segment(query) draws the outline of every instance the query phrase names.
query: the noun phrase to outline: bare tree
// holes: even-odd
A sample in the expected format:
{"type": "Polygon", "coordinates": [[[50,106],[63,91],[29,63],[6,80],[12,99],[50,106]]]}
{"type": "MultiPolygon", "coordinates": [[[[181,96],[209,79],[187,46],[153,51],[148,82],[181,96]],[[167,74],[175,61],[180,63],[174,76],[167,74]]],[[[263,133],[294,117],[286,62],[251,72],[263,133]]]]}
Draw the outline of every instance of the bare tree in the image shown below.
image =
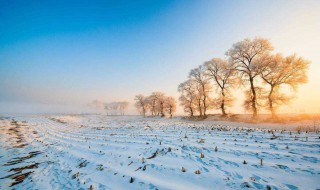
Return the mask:
{"type": "Polygon", "coordinates": [[[170,96],[168,97],[166,97],[165,102],[165,109],[170,116],[171,119],[173,114],[176,110],[176,102],[175,98],[174,98],[170,96]]]}
{"type": "Polygon", "coordinates": [[[114,102],[104,103],[104,108],[107,112],[108,115],[117,115],[119,114],[124,115],[124,114],[127,109],[129,105],[129,102],[125,101],[121,102],[114,102]]]}
{"type": "Polygon", "coordinates": [[[235,76],[235,70],[233,64],[228,63],[227,61],[219,58],[215,58],[207,62],[205,62],[204,66],[206,69],[206,75],[211,79],[212,79],[219,92],[219,98],[213,103],[218,106],[217,107],[221,109],[222,113],[222,115],[226,116],[226,108],[227,106],[231,106],[233,98],[230,92],[230,89],[235,86],[236,82],[237,82],[235,76]]]}
{"type": "Polygon", "coordinates": [[[125,101],[121,101],[123,102],[118,102],[119,104],[119,108],[121,116],[122,115],[124,115],[129,106],[129,102],[125,101]]]}
{"type": "Polygon", "coordinates": [[[166,98],[164,94],[164,93],[159,92],[155,92],[157,99],[157,115],[161,114],[159,115],[162,117],[166,116],[165,115],[165,104],[166,98]]]}
{"type": "Polygon", "coordinates": [[[104,109],[105,106],[105,102],[99,100],[95,100],[88,104],[89,106],[101,109],[104,109]]]}
{"type": "Polygon", "coordinates": [[[202,98],[198,99],[200,106],[201,109],[198,111],[200,111],[200,115],[201,117],[203,112],[203,116],[206,117],[206,112],[210,104],[209,103],[210,100],[208,94],[209,96],[210,88],[209,81],[206,75],[205,74],[205,69],[201,64],[199,67],[191,70],[189,74],[189,79],[193,80],[194,81],[198,84],[197,86],[198,96],[202,98]]]}
{"type": "Polygon", "coordinates": [[[260,38],[254,38],[253,40],[249,39],[245,39],[242,41],[235,43],[232,48],[227,51],[226,54],[230,59],[230,61],[236,64],[236,70],[239,72],[240,76],[245,78],[249,82],[250,88],[250,100],[253,113],[253,117],[257,117],[257,98],[255,82],[256,78],[260,75],[264,67],[265,63],[269,56],[269,52],[273,50],[272,44],[266,39],[260,38]]]}
{"type": "Polygon", "coordinates": [[[280,54],[276,54],[270,58],[269,63],[265,67],[261,75],[264,82],[269,85],[270,89],[268,95],[268,107],[272,114],[272,118],[276,118],[276,107],[289,102],[291,98],[288,96],[280,92],[280,86],[284,85],[288,85],[295,91],[299,85],[307,82],[308,78],[306,73],[308,69],[310,62],[306,60],[301,57],[297,57],[295,54],[285,57],[280,54]]]}
{"type": "Polygon", "coordinates": [[[138,110],[140,113],[141,114],[145,117],[146,116],[146,112],[148,108],[149,105],[147,99],[142,95],[140,94],[136,96],[135,99],[136,103],[135,101],[135,106],[138,110]]]}
{"type": "Polygon", "coordinates": [[[152,94],[151,95],[147,97],[148,104],[150,105],[150,112],[152,116],[161,115],[161,117],[164,117],[165,115],[165,104],[164,106],[165,101],[165,97],[164,93],[160,92],[152,92],[152,94]]]}
{"type": "Polygon", "coordinates": [[[183,106],[185,112],[188,112],[191,117],[194,115],[195,111],[195,105],[196,101],[195,96],[196,95],[195,82],[189,79],[189,80],[186,81],[182,83],[178,86],[178,90],[181,94],[180,99],[179,97],[180,105],[183,106]]]}
{"type": "Polygon", "coordinates": [[[147,100],[150,106],[150,111],[152,116],[156,115],[156,110],[157,112],[156,108],[157,104],[157,96],[154,92],[149,96],[148,95],[147,100]]]}
{"type": "Polygon", "coordinates": [[[118,102],[108,102],[110,103],[105,103],[105,106],[104,107],[106,111],[107,115],[116,115],[118,114],[119,106],[118,102]]]}

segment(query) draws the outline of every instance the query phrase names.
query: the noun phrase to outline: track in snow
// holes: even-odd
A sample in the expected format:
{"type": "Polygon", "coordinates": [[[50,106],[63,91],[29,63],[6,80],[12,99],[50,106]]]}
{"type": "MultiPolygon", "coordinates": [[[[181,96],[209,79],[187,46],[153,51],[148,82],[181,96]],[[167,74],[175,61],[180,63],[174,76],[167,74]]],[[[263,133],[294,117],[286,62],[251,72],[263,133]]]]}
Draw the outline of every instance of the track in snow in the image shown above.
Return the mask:
{"type": "Polygon", "coordinates": [[[320,188],[319,178],[320,174],[319,158],[320,154],[319,134],[311,133],[301,133],[276,130],[245,128],[240,128],[197,122],[188,122],[177,119],[144,118],[136,117],[111,117],[98,115],[48,116],[39,115],[8,118],[1,118],[0,123],[1,136],[0,173],[0,188],[33,189],[86,189],[91,186],[95,189],[245,189],[249,187],[257,189],[265,189],[268,185],[272,189],[313,189],[320,188]],[[37,150],[37,154],[12,165],[5,164],[20,158],[24,158],[37,150]],[[29,172],[28,176],[20,177],[20,183],[14,184],[16,177],[29,172]],[[182,167],[186,168],[186,172],[181,171],[182,167]],[[201,174],[194,174],[197,170],[201,174]]]}

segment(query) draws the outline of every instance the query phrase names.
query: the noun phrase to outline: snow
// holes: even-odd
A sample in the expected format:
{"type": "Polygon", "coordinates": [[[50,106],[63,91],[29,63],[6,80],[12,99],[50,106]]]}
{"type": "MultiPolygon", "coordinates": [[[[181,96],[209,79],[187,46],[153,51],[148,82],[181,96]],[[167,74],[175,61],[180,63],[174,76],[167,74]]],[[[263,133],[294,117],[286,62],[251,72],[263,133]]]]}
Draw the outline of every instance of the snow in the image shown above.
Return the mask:
{"type": "Polygon", "coordinates": [[[249,188],[258,189],[267,189],[267,185],[273,189],[315,189],[320,188],[320,167],[319,163],[320,153],[319,134],[312,132],[305,132],[289,131],[290,127],[286,125],[251,124],[231,122],[207,121],[189,121],[178,118],[171,119],[163,118],[144,118],[136,116],[73,115],[17,115],[0,118],[0,189],[87,189],[91,187],[95,189],[245,189],[249,188]],[[29,172],[33,172],[26,176],[21,175],[29,172]],[[187,172],[181,172],[183,166],[187,172]],[[201,174],[194,174],[198,169],[201,174]],[[201,153],[205,155],[201,158],[201,153]]]}

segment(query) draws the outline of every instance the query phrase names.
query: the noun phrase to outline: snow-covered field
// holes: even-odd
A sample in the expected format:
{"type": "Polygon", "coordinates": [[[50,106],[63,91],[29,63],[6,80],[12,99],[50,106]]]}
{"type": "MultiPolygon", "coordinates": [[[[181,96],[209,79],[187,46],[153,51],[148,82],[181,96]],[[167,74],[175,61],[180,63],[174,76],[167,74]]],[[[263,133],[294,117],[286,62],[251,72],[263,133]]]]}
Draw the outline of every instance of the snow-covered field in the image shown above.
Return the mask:
{"type": "Polygon", "coordinates": [[[0,117],[0,189],[87,189],[91,188],[96,189],[245,189],[310,189],[314,190],[320,188],[320,134],[312,133],[282,131],[280,125],[278,130],[271,130],[266,127],[260,129],[258,124],[245,129],[245,124],[237,125],[222,125],[218,122],[192,122],[179,119],[144,118],[132,116],[115,117],[98,115],[35,115],[29,116],[0,117]]]}

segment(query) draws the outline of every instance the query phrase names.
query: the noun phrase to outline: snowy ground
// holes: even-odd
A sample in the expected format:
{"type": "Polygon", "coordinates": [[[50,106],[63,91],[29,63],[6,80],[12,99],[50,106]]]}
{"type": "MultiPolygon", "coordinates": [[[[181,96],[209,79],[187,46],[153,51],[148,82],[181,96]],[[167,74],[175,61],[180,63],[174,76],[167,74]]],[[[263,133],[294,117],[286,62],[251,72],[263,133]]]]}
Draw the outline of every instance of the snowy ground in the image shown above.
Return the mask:
{"type": "Polygon", "coordinates": [[[271,130],[266,127],[260,129],[258,124],[245,129],[246,124],[239,125],[214,122],[190,122],[179,119],[143,118],[131,116],[121,117],[110,117],[98,115],[74,115],[67,116],[45,115],[25,116],[4,117],[0,118],[0,189],[87,189],[91,187],[95,189],[248,189],[310,189],[314,190],[320,188],[320,134],[283,131],[280,125],[277,130],[271,130]]]}

